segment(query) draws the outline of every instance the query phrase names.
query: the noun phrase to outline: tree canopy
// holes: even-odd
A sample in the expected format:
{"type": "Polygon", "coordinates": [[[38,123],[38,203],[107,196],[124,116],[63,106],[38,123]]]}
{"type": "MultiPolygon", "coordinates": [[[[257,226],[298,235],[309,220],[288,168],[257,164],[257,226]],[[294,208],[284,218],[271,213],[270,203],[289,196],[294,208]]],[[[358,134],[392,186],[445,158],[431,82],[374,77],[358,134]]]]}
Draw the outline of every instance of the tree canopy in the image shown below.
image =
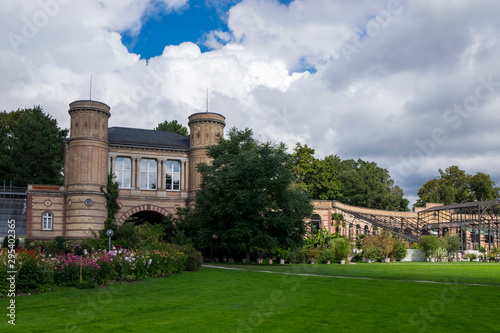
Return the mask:
{"type": "Polygon", "coordinates": [[[159,125],[153,130],[157,130],[173,132],[184,136],[189,137],[188,129],[176,120],[171,120],[173,121],[165,121],[161,123],[157,124],[159,125]]]}
{"type": "Polygon", "coordinates": [[[307,145],[303,146],[298,142],[292,155],[292,164],[291,168],[296,179],[295,181],[300,188],[308,193],[313,199],[326,200],[332,200],[340,197],[340,185],[336,176],[337,172],[333,156],[327,156],[322,160],[314,158],[314,149],[308,147],[307,145]]]}
{"type": "Polygon", "coordinates": [[[451,166],[443,170],[439,169],[439,178],[433,179],[426,182],[418,191],[418,199],[415,206],[419,207],[424,206],[426,202],[441,203],[446,205],[465,202],[491,200],[497,198],[500,190],[491,179],[490,175],[478,171],[473,177],[457,166],[451,166]]]}
{"type": "Polygon", "coordinates": [[[25,186],[30,183],[39,184],[62,184],[63,178],[62,174],[63,164],[62,144],[68,133],[68,130],[58,128],[56,120],[44,112],[41,106],[35,106],[31,108],[8,112],[4,111],[0,113],[0,181],[11,182],[15,186],[25,186]]]}
{"type": "Polygon", "coordinates": [[[291,188],[293,176],[287,165],[290,161],[290,155],[286,153],[286,148],[284,144],[275,145],[268,142],[262,143],[252,137],[253,133],[249,128],[241,131],[234,128],[229,131],[227,139],[220,137],[216,145],[208,147],[207,155],[212,159],[212,165],[201,163],[196,167],[203,177],[200,189],[196,196],[195,207],[193,217],[198,227],[198,235],[206,244],[217,243],[233,248],[244,248],[249,263],[251,248],[272,249],[276,247],[295,248],[303,245],[306,226],[303,219],[311,217],[313,207],[308,197],[302,190],[291,188]]]}
{"type": "Polygon", "coordinates": [[[397,211],[409,211],[408,207],[409,201],[403,197],[404,195],[402,190],[399,186],[395,185],[387,170],[378,166],[375,162],[369,162],[358,159],[357,161],[353,160],[342,160],[336,155],[334,159],[337,170],[337,178],[341,185],[341,201],[351,205],[369,208],[397,211]]]}
{"type": "Polygon", "coordinates": [[[291,169],[296,178],[297,186],[308,192],[313,199],[326,200],[338,200],[348,204],[363,207],[379,209],[407,211],[409,202],[404,196],[402,189],[395,185],[387,170],[380,167],[374,162],[368,162],[361,160],[342,160],[337,156],[328,156],[323,159],[315,159],[313,149],[297,143],[293,155],[291,169]]]}

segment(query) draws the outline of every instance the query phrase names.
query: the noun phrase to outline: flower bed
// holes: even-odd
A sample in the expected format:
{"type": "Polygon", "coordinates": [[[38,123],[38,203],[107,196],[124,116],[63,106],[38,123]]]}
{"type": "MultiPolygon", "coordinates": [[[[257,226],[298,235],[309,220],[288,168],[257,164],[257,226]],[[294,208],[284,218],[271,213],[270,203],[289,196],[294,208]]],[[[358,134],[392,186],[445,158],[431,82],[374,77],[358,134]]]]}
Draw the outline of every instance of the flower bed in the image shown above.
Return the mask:
{"type": "MultiPolygon", "coordinates": [[[[195,270],[200,269],[200,253],[189,246],[177,246],[169,244],[162,244],[153,249],[134,250],[115,248],[111,251],[103,250],[94,250],[78,255],[71,253],[55,255],[46,254],[39,249],[35,250],[18,249],[16,255],[16,292],[40,291],[49,290],[51,285],[90,288],[105,285],[112,281],[138,281],[150,277],[161,277],[179,273],[186,270],[195,270]]],[[[8,254],[5,250],[0,253],[0,275],[5,275],[14,269],[8,267],[8,254]]],[[[0,295],[5,295],[8,288],[5,278],[0,283],[0,295]]]]}

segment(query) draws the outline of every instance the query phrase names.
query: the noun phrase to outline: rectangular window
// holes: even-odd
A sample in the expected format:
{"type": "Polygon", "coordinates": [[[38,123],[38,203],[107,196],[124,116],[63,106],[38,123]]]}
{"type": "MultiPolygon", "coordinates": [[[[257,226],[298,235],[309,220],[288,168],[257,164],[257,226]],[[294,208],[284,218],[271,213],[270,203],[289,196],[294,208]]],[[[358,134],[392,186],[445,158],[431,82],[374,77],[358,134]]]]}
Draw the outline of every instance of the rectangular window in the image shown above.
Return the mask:
{"type": "Polygon", "coordinates": [[[48,212],[47,212],[43,214],[42,221],[42,230],[52,230],[52,214],[48,212]]]}
{"type": "Polygon", "coordinates": [[[140,189],[157,189],[157,161],[153,159],[141,159],[140,164],[140,189]]]}
{"type": "Polygon", "coordinates": [[[180,163],[177,161],[172,161],[168,160],[165,165],[166,167],[166,190],[169,191],[179,191],[180,189],[180,163]]]}
{"type": "Polygon", "coordinates": [[[131,186],[131,158],[117,157],[115,160],[115,170],[116,180],[119,184],[119,188],[130,188],[131,186]]]}

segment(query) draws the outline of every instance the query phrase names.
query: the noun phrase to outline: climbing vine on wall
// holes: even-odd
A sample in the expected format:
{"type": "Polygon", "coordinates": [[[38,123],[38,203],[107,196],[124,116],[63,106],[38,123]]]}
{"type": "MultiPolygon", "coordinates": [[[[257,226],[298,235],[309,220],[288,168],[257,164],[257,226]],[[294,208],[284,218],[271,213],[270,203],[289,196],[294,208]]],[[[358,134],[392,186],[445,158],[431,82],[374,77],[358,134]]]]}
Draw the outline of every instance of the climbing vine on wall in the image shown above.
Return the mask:
{"type": "Polygon", "coordinates": [[[114,217],[120,208],[119,204],[118,204],[117,200],[119,193],[118,191],[119,183],[114,181],[115,176],[109,172],[106,186],[101,186],[100,190],[104,195],[106,199],[107,208],[108,212],[108,216],[104,224],[104,228],[101,232],[101,238],[106,237],[106,231],[110,229],[116,232],[117,228],[116,221],[114,217]]]}

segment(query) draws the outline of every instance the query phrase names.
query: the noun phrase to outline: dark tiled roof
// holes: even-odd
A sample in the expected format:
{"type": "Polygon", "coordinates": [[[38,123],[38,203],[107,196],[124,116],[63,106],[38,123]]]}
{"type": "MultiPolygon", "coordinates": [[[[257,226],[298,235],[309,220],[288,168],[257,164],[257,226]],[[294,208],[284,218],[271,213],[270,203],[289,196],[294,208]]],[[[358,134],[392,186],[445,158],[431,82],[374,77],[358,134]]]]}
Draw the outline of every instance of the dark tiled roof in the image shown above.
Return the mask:
{"type": "Polygon", "coordinates": [[[110,127],[108,130],[108,140],[110,144],[114,145],[147,147],[160,148],[165,148],[189,151],[190,143],[190,139],[183,136],[172,132],[152,130],[121,127],[110,127]]]}

